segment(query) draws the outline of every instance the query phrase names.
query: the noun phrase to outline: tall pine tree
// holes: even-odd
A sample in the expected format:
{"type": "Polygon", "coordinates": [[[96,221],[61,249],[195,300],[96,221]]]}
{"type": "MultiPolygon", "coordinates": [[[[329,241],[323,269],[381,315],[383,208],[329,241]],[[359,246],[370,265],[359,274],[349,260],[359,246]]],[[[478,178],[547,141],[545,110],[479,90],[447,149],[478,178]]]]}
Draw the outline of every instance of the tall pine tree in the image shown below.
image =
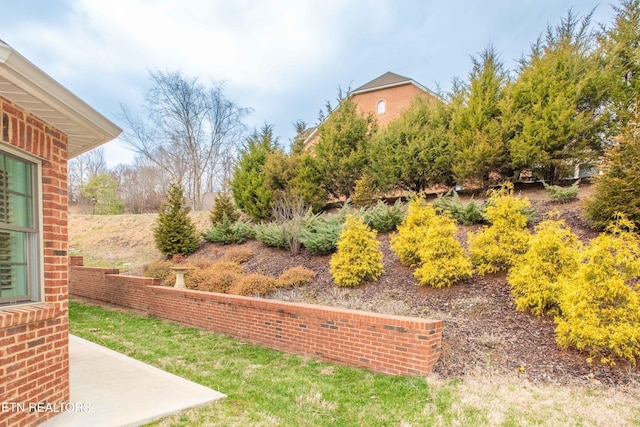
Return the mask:
{"type": "Polygon", "coordinates": [[[442,100],[423,97],[417,97],[408,109],[403,112],[385,128],[380,130],[372,139],[368,153],[370,165],[369,175],[373,178],[378,188],[384,191],[399,189],[418,192],[437,184],[451,185],[452,181],[451,172],[451,158],[448,133],[450,119],[449,108],[442,100]]]}
{"type": "Polygon", "coordinates": [[[594,35],[590,28],[590,14],[581,20],[570,11],[557,27],[549,27],[544,38],[533,45],[529,57],[521,61],[521,67],[517,80],[509,86],[503,105],[504,122],[508,124],[510,140],[509,145],[513,167],[517,170],[530,169],[538,177],[550,182],[572,175],[576,165],[593,163],[602,153],[603,141],[603,130],[607,120],[602,108],[608,91],[602,80],[602,73],[593,48],[594,35]]]}
{"type": "Polygon", "coordinates": [[[508,81],[506,73],[493,46],[488,46],[478,58],[472,57],[473,68],[469,74],[468,82],[458,85],[452,96],[452,114],[450,132],[453,156],[453,173],[457,183],[487,186],[491,183],[491,177],[496,177],[496,181],[501,181],[511,175],[509,157],[504,133],[502,128],[500,102],[503,97],[505,87],[508,81]]]}
{"type": "Polygon", "coordinates": [[[599,42],[602,54],[606,79],[605,84],[610,97],[608,105],[608,109],[612,114],[610,134],[615,135],[630,121],[635,120],[640,96],[640,0],[623,0],[619,7],[614,6],[615,14],[612,27],[601,32],[599,36],[599,42]]]}
{"type": "Polygon", "coordinates": [[[256,221],[270,218],[272,213],[272,203],[274,196],[273,191],[265,186],[265,175],[263,170],[269,154],[278,150],[277,139],[273,134],[273,129],[271,125],[264,125],[260,132],[256,131],[247,139],[245,146],[241,152],[239,160],[234,169],[234,173],[231,182],[231,188],[236,205],[256,221]]]}
{"type": "Polygon", "coordinates": [[[326,192],[336,197],[350,197],[353,193],[356,181],[360,178],[367,163],[366,147],[374,125],[373,115],[364,116],[357,111],[356,105],[348,96],[326,119],[319,128],[320,141],[312,148],[315,155],[315,163],[322,180],[322,186],[326,192]]]}

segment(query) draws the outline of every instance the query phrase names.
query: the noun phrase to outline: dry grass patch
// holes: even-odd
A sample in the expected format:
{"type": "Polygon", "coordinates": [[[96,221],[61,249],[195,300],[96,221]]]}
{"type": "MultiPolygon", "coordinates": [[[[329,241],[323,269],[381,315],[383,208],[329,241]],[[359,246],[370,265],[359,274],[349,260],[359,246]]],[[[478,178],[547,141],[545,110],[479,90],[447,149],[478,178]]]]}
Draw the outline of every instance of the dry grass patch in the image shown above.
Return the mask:
{"type": "MultiPolygon", "coordinates": [[[[94,215],[85,215],[74,213],[69,213],[69,254],[83,256],[85,265],[89,266],[118,268],[123,272],[130,274],[141,274],[145,265],[163,257],[155,246],[153,236],[153,228],[158,214],[94,215]]],[[[208,212],[203,211],[189,213],[198,230],[205,230],[208,226],[208,212]]]]}
{"type": "MultiPolygon", "coordinates": [[[[565,426],[587,425],[602,426],[627,426],[640,425],[640,389],[638,385],[607,388],[596,385],[592,388],[575,386],[531,383],[527,379],[514,376],[468,376],[456,386],[455,397],[459,411],[470,407],[475,408],[485,415],[488,426],[527,426],[532,425],[565,426]]],[[[436,386],[443,382],[435,377],[429,377],[429,384],[436,386]]]]}

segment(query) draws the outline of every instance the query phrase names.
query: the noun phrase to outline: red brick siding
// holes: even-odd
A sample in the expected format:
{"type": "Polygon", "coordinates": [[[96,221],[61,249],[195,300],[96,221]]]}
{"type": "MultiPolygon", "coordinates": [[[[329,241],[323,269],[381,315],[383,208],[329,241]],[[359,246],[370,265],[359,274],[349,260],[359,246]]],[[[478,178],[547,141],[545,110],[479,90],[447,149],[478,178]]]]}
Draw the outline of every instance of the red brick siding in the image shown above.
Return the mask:
{"type": "MultiPolygon", "coordinates": [[[[412,101],[418,96],[432,96],[412,84],[408,84],[354,95],[353,94],[352,99],[356,105],[358,112],[364,115],[372,114],[381,128],[385,127],[389,122],[396,118],[411,105],[412,101]],[[385,105],[386,109],[384,113],[377,114],[377,106],[379,101],[385,101],[385,105]]],[[[305,151],[320,141],[320,133],[316,131],[315,135],[306,142],[304,147],[305,151]]]]}
{"type": "Polygon", "coordinates": [[[427,375],[440,356],[441,346],[442,322],[438,320],[393,316],[328,307],[197,291],[149,285],[141,278],[108,274],[102,269],[75,266],[71,268],[70,294],[138,310],[146,314],[229,335],[244,341],[296,354],[304,355],[345,365],[363,367],[378,372],[399,375],[427,375]]]}
{"type": "MultiPolygon", "coordinates": [[[[5,115],[8,119],[7,141],[0,133],[1,141],[41,159],[43,212],[41,218],[43,226],[42,242],[44,249],[44,291],[41,303],[4,307],[0,307],[0,376],[3,380],[0,384],[0,402],[35,403],[44,401],[55,404],[69,401],[68,347],[68,268],[67,245],[68,232],[67,217],[67,136],[4,98],[0,97],[0,123],[5,115]]],[[[0,427],[35,425],[56,414],[51,412],[9,411],[0,414],[0,427]]]]}
{"type": "Polygon", "coordinates": [[[379,126],[384,127],[392,120],[396,118],[411,105],[414,98],[418,96],[429,96],[422,90],[411,84],[404,85],[354,95],[352,99],[357,106],[358,111],[364,114],[373,114],[379,126]],[[379,101],[385,101],[386,112],[379,114],[377,112],[377,105],[379,101]]]}

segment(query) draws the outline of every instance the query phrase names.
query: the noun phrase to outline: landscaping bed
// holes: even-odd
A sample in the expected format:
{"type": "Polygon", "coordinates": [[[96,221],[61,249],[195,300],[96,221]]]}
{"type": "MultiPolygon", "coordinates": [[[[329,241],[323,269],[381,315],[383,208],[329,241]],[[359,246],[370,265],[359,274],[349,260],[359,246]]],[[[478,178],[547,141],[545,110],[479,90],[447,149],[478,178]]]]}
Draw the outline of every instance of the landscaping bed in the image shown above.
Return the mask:
{"type": "MultiPolygon", "coordinates": [[[[302,265],[317,273],[312,283],[287,290],[279,290],[264,297],[335,306],[401,315],[443,319],[443,352],[433,371],[445,377],[514,373],[536,382],[548,382],[601,385],[618,385],[639,382],[640,374],[638,367],[626,363],[610,366],[585,362],[588,355],[572,350],[563,350],[555,342],[555,324],[552,318],[535,316],[517,311],[504,273],[479,275],[449,288],[439,289],[419,286],[412,269],[401,264],[389,245],[390,233],[382,233],[377,236],[381,243],[385,273],[378,280],[356,288],[337,288],[329,271],[329,256],[310,255],[305,249],[295,256],[284,250],[269,248],[254,240],[238,245],[225,246],[207,243],[197,252],[198,256],[221,257],[230,247],[239,246],[250,249],[253,255],[243,266],[243,271],[276,277],[289,268],[302,265]]],[[[559,210],[560,216],[580,239],[586,242],[599,234],[589,227],[581,217],[580,201],[558,205],[547,199],[545,190],[537,189],[526,192],[536,210],[536,218],[531,227],[544,218],[546,211],[559,210]]],[[[459,226],[458,239],[465,243],[467,233],[481,226],[459,226]]],[[[588,193],[589,186],[581,194],[588,193]]]]}

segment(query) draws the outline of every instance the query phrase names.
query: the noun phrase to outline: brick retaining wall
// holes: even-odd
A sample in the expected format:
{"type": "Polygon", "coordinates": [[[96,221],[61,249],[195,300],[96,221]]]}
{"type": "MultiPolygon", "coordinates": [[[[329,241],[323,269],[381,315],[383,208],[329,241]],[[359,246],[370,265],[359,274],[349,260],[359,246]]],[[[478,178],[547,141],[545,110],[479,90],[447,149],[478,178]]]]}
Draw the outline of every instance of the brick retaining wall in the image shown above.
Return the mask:
{"type": "Polygon", "coordinates": [[[441,349],[442,321],[437,320],[387,315],[322,306],[191,290],[183,290],[160,286],[158,280],[117,274],[117,270],[100,268],[82,267],[75,259],[75,265],[70,266],[70,294],[91,300],[113,304],[133,309],[149,315],[229,335],[244,341],[287,352],[316,358],[350,366],[364,367],[373,371],[397,375],[427,375],[439,357],[441,349]]]}

